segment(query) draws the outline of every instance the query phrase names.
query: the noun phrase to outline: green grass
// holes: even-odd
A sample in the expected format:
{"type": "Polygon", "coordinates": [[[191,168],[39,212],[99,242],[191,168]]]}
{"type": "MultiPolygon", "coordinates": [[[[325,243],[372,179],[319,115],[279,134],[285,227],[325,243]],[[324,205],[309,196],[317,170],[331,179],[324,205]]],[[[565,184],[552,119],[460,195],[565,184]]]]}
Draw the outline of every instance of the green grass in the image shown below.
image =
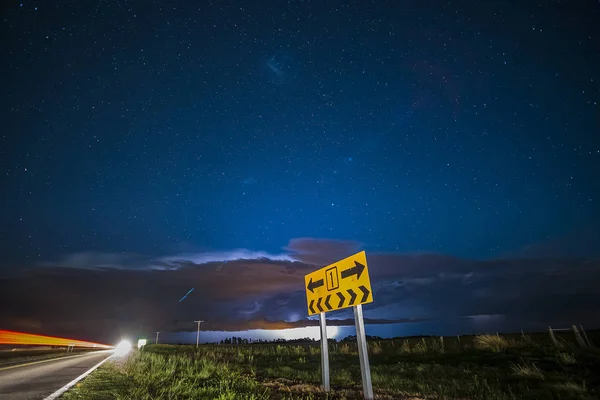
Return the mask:
{"type": "MultiPolygon", "coordinates": [[[[148,345],[143,352],[134,352],[123,365],[107,363],[65,395],[65,399],[260,399],[361,399],[361,379],[356,342],[341,342],[330,345],[331,393],[321,391],[320,348],[314,345],[270,344],[240,345],[207,345],[199,347],[180,345],[148,345]]],[[[373,385],[377,398],[388,399],[455,399],[508,400],[521,399],[536,400],[573,399],[588,400],[600,398],[600,352],[594,349],[580,349],[567,342],[559,348],[527,336],[506,337],[495,335],[476,337],[460,337],[434,338],[409,338],[401,340],[381,340],[368,343],[373,385]]]]}

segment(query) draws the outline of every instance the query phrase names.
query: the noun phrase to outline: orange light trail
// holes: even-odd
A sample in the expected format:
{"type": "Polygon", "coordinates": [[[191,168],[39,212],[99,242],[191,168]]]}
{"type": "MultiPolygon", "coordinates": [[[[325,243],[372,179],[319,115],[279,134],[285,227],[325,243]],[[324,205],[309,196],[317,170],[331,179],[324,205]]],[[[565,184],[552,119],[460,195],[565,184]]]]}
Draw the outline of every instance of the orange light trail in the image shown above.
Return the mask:
{"type": "Polygon", "coordinates": [[[0,330],[0,344],[21,345],[35,345],[58,346],[69,346],[82,347],[95,348],[110,349],[114,347],[108,345],[91,342],[70,339],[24,333],[4,330],[0,330]]]}

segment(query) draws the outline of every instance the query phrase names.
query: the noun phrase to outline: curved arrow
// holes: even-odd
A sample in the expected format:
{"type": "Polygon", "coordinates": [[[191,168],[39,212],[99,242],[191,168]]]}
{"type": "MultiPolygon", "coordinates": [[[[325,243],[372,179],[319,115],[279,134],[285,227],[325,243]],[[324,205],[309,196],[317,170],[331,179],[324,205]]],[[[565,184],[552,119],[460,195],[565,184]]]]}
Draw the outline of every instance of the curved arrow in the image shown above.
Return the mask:
{"type": "Polygon", "coordinates": [[[366,267],[362,264],[356,261],[355,262],[355,266],[345,270],[341,272],[341,276],[343,278],[341,279],[351,277],[352,275],[356,275],[356,278],[359,279],[362,273],[365,269],[366,267]]]}
{"type": "Polygon", "coordinates": [[[345,299],[345,298],[342,293],[343,292],[337,292],[337,294],[340,300],[338,307],[339,308],[343,307],[345,299]]]}
{"type": "Polygon", "coordinates": [[[320,312],[324,312],[324,310],[321,305],[321,302],[322,298],[320,298],[322,297],[318,298],[316,306],[317,308],[320,312]]]}
{"type": "Polygon", "coordinates": [[[311,312],[311,313],[315,314],[313,313],[317,313],[316,312],[313,307],[314,302],[314,298],[313,300],[311,300],[309,305],[308,307],[311,312]]]}
{"type": "Polygon", "coordinates": [[[367,300],[370,293],[370,291],[364,286],[359,286],[359,289],[363,292],[363,296],[360,302],[363,303],[367,300]]]}
{"type": "Polygon", "coordinates": [[[324,304],[330,311],[332,308],[329,302],[331,297],[331,295],[327,295],[326,299],[325,300],[324,304]]]}
{"type": "Polygon", "coordinates": [[[350,293],[351,299],[350,297],[349,305],[354,305],[354,301],[356,300],[357,295],[352,289],[348,289],[347,291],[349,295],[350,293]]]}
{"type": "Polygon", "coordinates": [[[317,280],[313,282],[312,277],[311,277],[307,286],[307,289],[311,291],[311,293],[314,293],[314,289],[320,287],[324,285],[324,283],[323,279],[317,280]]]}

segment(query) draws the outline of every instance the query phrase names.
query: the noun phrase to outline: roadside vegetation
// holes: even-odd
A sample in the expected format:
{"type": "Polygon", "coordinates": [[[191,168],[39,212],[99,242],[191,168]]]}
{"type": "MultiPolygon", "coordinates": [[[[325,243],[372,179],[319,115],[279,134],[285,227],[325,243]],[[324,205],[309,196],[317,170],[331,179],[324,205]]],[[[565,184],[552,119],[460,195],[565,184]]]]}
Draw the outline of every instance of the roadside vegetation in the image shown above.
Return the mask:
{"type": "MultiPolygon", "coordinates": [[[[594,348],[580,348],[565,338],[559,338],[558,346],[540,335],[489,335],[470,337],[428,337],[369,341],[369,353],[374,391],[377,399],[435,399],[527,400],[573,399],[590,400],[600,398],[600,351],[594,348]]],[[[349,340],[329,344],[332,392],[325,393],[321,390],[320,351],[318,344],[294,344],[202,345],[199,349],[188,345],[148,345],[141,351],[134,351],[124,363],[106,363],[65,395],[63,399],[220,399],[362,399],[362,390],[356,342],[349,340]]]]}
{"type": "Polygon", "coordinates": [[[0,351],[0,368],[23,363],[39,361],[44,360],[71,356],[81,354],[90,351],[89,349],[74,349],[68,352],[66,348],[50,349],[22,349],[17,346],[15,346],[7,350],[0,351]]]}

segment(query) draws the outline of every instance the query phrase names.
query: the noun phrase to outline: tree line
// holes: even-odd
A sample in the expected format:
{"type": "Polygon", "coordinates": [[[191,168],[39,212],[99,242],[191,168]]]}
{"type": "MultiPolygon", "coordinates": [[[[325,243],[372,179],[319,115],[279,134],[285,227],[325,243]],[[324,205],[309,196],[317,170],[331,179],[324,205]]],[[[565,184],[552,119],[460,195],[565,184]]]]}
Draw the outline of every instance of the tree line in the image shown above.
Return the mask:
{"type": "MultiPolygon", "coordinates": [[[[283,339],[281,338],[269,340],[259,339],[245,338],[233,336],[231,338],[227,338],[220,341],[219,344],[224,345],[237,345],[258,344],[279,343],[302,344],[308,344],[317,343],[321,340],[317,339],[313,339],[308,337],[296,339],[283,339]]],[[[341,342],[356,341],[356,336],[347,336],[339,341],[341,342]]],[[[366,339],[369,340],[382,340],[382,338],[377,336],[368,336],[367,334],[366,339]]],[[[334,343],[339,342],[335,339],[331,338],[327,341],[334,343]]]]}

